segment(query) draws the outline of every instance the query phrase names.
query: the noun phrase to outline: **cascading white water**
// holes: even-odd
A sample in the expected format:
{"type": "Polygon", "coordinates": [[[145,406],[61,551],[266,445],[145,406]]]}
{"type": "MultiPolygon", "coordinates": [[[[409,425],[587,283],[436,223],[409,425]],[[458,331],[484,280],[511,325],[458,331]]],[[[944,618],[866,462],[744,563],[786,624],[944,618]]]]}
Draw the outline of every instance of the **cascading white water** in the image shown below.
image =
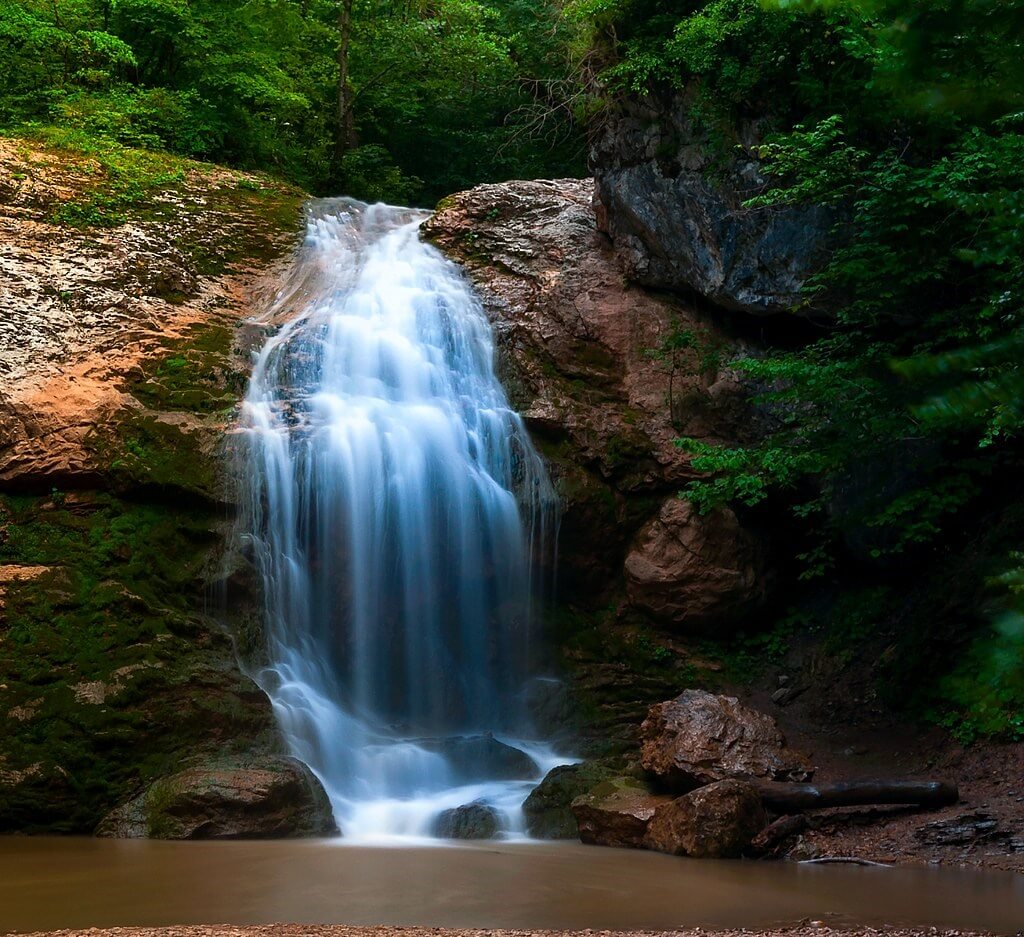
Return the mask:
{"type": "Polygon", "coordinates": [[[258,355],[243,410],[246,451],[242,482],[249,495],[245,527],[264,586],[269,663],[256,676],[269,694],[288,746],[322,780],[345,838],[430,834],[441,810],[478,801],[493,807],[510,835],[520,828],[519,806],[532,785],[556,760],[542,744],[522,740],[532,736],[523,696],[535,663],[531,637],[537,574],[554,534],[556,498],[541,461],[494,373],[490,324],[457,267],[418,237],[426,212],[334,199],[311,203],[303,248],[265,321],[276,330],[258,355]]]}

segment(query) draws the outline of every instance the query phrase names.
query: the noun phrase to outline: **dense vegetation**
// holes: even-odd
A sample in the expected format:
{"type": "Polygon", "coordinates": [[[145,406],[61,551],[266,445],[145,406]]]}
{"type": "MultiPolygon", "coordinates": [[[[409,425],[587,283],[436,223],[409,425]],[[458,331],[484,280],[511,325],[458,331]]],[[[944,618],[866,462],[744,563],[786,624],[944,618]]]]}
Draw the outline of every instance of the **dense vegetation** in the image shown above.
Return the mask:
{"type": "Polygon", "coordinates": [[[838,249],[825,269],[807,284],[801,310],[817,324],[813,339],[737,363],[758,385],[775,427],[761,446],[726,450],[682,439],[711,477],[686,493],[703,506],[728,502],[764,511],[786,505],[797,519],[799,571],[806,595],[841,594],[829,617],[842,628],[855,618],[858,639],[887,627],[895,649],[884,677],[892,697],[917,702],[966,738],[981,733],[1024,735],[1024,623],[1018,600],[1022,578],[1017,509],[1024,379],[1019,365],[1024,338],[1021,304],[1024,281],[1024,7],[1004,0],[841,0],[814,2],[727,0],[691,3],[638,0],[611,8],[599,0],[590,7],[603,21],[616,57],[604,78],[623,94],[670,86],[686,92],[694,118],[724,145],[742,113],[769,115],[775,130],[754,153],[776,176],[777,184],[747,202],[753,210],[806,202],[835,204],[841,218],[838,249]],[[961,602],[921,601],[919,581],[949,599],[952,576],[961,602]]]}
{"type": "Polygon", "coordinates": [[[425,203],[481,180],[582,172],[582,141],[562,96],[575,29],[556,28],[546,0],[413,2],[377,0],[0,0],[0,127],[25,130],[35,124],[49,124],[126,144],[273,172],[319,193],[345,191],[361,197],[425,203]]]}

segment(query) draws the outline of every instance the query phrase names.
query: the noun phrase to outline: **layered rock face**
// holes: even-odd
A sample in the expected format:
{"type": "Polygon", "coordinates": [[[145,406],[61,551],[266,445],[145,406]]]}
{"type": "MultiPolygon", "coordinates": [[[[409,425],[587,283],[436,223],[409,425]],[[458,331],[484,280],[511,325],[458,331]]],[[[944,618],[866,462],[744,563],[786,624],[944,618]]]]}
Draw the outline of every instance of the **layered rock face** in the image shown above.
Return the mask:
{"type": "Polygon", "coordinates": [[[494,330],[500,376],[551,468],[564,505],[558,548],[558,591],[564,607],[585,609],[569,623],[584,635],[576,648],[565,635],[557,635],[589,714],[583,732],[599,737],[595,751],[610,740],[632,738],[647,706],[678,688],[671,674],[649,666],[650,678],[621,662],[630,656],[645,668],[639,635],[654,618],[684,634],[733,628],[763,599],[762,555],[754,539],[730,513],[703,519],[678,499],[679,490],[697,475],[676,439],[684,435],[711,444],[733,444],[755,438],[757,422],[748,410],[746,390],[729,363],[745,346],[685,301],[629,284],[607,237],[599,231],[593,208],[594,182],[568,179],[484,185],[445,200],[423,228],[424,234],[464,267],[478,293],[494,330]],[[613,609],[599,621],[594,609],[613,609]]]}
{"type": "MultiPolygon", "coordinates": [[[[236,326],[261,286],[260,272],[290,248],[298,231],[302,193],[261,178],[181,162],[158,186],[136,197],[119,223],[93,224],[88,206],[112,184],[90,157],[21,141],[0,141],[0,521],[0,830],[90,833],[108,811],[159,781],[216,757],[273,755],[277,737],[268,700],[238,668],[232,637],[206,610],[217,605],[211,586],[221,577],[221,551],[230,522],[225,479],[224,431],[246,380],[246,361],[237,348],[236,326]]],[[[231,622],[243,637],[256,620],[254,598],[235,575],[231,622]]]]}
{"type": "Polygon", "coordinates": [[[605,238],[598,232],[592,206],[593,184],[590,180],[555,180],[485,185],[445,200],[424,227],[424,234],[465,267],[478,291],[495,331],[502,380],[553,467],[566,502],[559,571],[566,585],[589,589],[608,585],[608,573],[619,574],[628,536],[651,511],[651,497],[666,496],[694,476],[687,456],[673,442],[680,434],[721,443],[743,432],[745,393],[727,364],[735,343],[687,306],[627,285],[605,238]],[[695,345],[672,362],[659,361],[654,350],[673,329],[690,330],[695,345]],[[698,359],[702,347],[721,349],[719,366],[703,369],[698,359]]]}
{"type": "Polygon", "coordinates": [[[809,274],[819,269],[831,250],[836,215],[823,207],[755,209],[743,207],[743,202],[766,188],[766,179],[757,161],[746,154],[762,140],[764,129],[759,121],[745,120],[737,128],[734,142],[715,142],[692,123],[686,94],[654,93],[618,102],[602,123],[590,153],[597,184],[596,201],[601,230],[611,236],[630,280],[652,287],[696,292],[717,306],[754,315],[785,311],[800,302],[800,289],[809,274]]]}

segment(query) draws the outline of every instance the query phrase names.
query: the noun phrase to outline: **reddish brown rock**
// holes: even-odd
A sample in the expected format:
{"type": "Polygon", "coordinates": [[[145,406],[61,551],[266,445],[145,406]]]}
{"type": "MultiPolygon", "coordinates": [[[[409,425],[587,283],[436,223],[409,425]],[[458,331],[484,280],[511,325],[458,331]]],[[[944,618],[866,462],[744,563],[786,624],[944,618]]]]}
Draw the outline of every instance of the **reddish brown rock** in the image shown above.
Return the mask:
{"type": "Polygon", "coordinates": [[[763,601],[765,594],[764,562],[759,544],[739,523],[731,510],[722,507],[702,516],[689,502],[674,496],[664,501],[658,514],[639,531],[624,564],[630,604],[660,620],[686,629],[717,628],[736,620],[763,601]]]}
{"type": "Polygon", "coordinates": [[[425,235],[465,267],[494,329],[500,378],[550,463],[566,505],[559,542],[559,585],[593,595],[619,574],[631,531],[651,512],[651,493],[673,490],[697,476],[686,453],[673,443],[681,434],[713,443],[734,443],[752,428],[740,379],[728,365],[741,346],[690,304],[626,284],[608,241],[598,232],[592,204],[593,180],[564,179],[483,185],[444,200],[423,228],[425,235]],[[693,336],[693,347],[680,348],[666,360],[655,352],[674,328],[693,336]]]}
{"type": "Polygon", "coordinates": [[[95,835],[118,838],[219,839],[285,837],[311,835],[329,835],[337,832],[328,800],[320,783],[304,765],[292,759],[277,757],[263,757],[252,759],[238,759],[191,768],[155,782],[147,791],[111,812],[98,827],[95,835]]]}
{"type": "Polygon", "coordinates": [[[617,778],[600,784],[589,793],[578,798],[572,804],[572,811],[577,823],[581,841],[590,844],[617,847],[641,847],[648,824],[658,808],[670,802],[670,797],[653,793],[640,781],[630,778],[617,778]]]}
{"type": "Polygon", "coordinates": [[[757,791],[750,785],[737,780],[725,780],[700,788],[659,807],[649,822],[643,843],[647,848],[665,853],[701,858],[723,858],[738,857],[767,825],[767,816],[757,791]]]}
{"type": "Polygon", "coordinates": [[[700,690],[687,690],[676,698],[651,707],[641,729],[642,746],[641,763],[646,770],[674,789],[684,791],[703,785],[727,779],[809,780],[814,771],[805,757],[789,749],[774,719],[739,703],[736,698],[716,695],[700,690]]]}

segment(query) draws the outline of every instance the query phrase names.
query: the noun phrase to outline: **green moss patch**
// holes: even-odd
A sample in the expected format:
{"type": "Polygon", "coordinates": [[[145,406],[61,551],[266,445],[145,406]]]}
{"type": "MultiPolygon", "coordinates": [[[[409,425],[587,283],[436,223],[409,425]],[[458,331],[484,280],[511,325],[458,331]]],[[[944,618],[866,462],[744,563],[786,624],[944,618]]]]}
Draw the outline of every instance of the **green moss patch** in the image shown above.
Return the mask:
{"type": "Polygon", "coordinates": [[[217,516],[198,508],[133,503],[108,494],[84,493],[60,498],[2,496],[3,527],[0,564],[43,566],[48,572],[5,585],[5,614],[0,634],[0,752],[0,830],[90,832],[105,812],[141,785],[173,770],[203,750],[247,747],[269,734],[271,721],[266,699],[236,669],[230,640],[201,613],[207,561],[216,538],[217,516]]]}

